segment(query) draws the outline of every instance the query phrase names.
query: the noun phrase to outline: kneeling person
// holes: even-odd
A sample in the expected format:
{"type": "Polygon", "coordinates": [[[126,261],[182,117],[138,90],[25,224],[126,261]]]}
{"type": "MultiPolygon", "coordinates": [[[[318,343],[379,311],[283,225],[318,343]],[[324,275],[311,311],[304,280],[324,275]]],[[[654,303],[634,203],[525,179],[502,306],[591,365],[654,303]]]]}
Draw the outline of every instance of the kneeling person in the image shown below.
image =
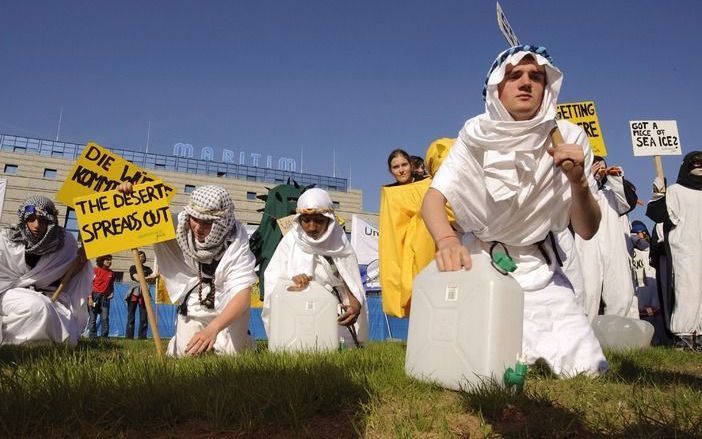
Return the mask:
{"type": "Polygon", "coordinates": [[[529,363],[542,357],[561,377],[582,373],[595,376],[607,369],[607,363],[582,308],[576,303],[572,287],[561,270],[549,237],[566,229],[570,223],[574,231],[584,239],[590,239],[598,229],[600,211],[593,195],[595,187],[590,171],[593,159],[586,136],[582,129],[566,121],[557,121],[566,143],[552,149],[549,134],[555,126],[556,104],[563,75],[552,63],[545,49],[532,46],[516,46],[500,54],[490,70],[484,91],[486,111],[466,122],[448,156],[441,165],[423,201],[422,215],[437,247],[436,262],[441,271],[451,271],[471,267],[470,251],[462,244],[468,244],[473,252],[489,254],[493,243],[500,243],[516,261],[517,269],[512,275],[524,291],[523,352],[529,363]],[[447,219],[443,205],[449,201],[466,242],[452,228],[447,219]],[[568,159],[575,165],[567,170],[560,165],[568,159]]]}
{"type": "MultiPolygon", "coordinates": [[[[253,348],[253,342],[248,333],[251,287],[256,281],[254,256],[249,249],[248,238],[245,227],[235,219],[234,205],[228,192],[222,187],[210,185],[197,188],[192,192],[189,203],[178,216],[176,239],[154,245],[155,257],[172,303],[179,304],[175,335],[170,341],[167,352],[171,356],[195,355],[212,350],[219,354],[235,354],[253,348]]],[[[124,193],[132,190],[131,183],[124,183],[119,187],[124,193]]]]}
{"type": "Polygon", "coordinates": [[[20,344],[33,341],[67,342],[72,345],[77,344],[78,338],[86,323],[87,313],[85,309],[86,299],[91,295],[92,269],[71,233],[58,225],[58,212],[51,200],[43,196],[33,196],[24,201],[18,208],[19,223],[14,227],[3,230],[0,236],[0,344],[20,344]],[[70,280],[56,302],[51,302],[51,296],[66,273],[77,258],[82,267],[70,280]]]}
{"type": "Polygon", "coordinates": [[[344,312],[338,319],[339,327],[339,337],[343,338],[346,346],[355,346],[368,340],[368,313],[366,305],[365,293],[360,276],[356,255],[344,232],[336,221],[334,214],[332,201],[327,192],[318,188],[311,188],[299,197],[292,229],[286,234],[279,244],[265,272],[265,295],[262,316],[266,332],[270,335],[270,297],[279,280],[292,280],[297,290],[302,290],[313,280],[325,287],[332,293],[339,294],[344,312]]]}

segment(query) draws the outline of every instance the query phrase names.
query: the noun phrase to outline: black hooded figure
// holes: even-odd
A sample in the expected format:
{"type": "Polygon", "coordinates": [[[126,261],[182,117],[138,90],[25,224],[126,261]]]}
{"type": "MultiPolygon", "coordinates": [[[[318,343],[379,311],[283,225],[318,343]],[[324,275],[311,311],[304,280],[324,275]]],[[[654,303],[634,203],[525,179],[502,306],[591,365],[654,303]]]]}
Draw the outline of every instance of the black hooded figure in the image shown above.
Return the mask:
{"type": "Polygon", "coordinates": [[[678,175],[677,182],[662,193],[657,193],[654,189],[654,199],[649,203],[646,214],[652,220],[663,225],[663,239],[666,257],[665,267],[658,267],[665,271],[666,284],[659,285],[660,302],[663,309],[666,328],[680,339],[680,345],[690,347],[700,347],[702,339],[702,274],[702,151],[693,151],[685,156],[678,175]]]}

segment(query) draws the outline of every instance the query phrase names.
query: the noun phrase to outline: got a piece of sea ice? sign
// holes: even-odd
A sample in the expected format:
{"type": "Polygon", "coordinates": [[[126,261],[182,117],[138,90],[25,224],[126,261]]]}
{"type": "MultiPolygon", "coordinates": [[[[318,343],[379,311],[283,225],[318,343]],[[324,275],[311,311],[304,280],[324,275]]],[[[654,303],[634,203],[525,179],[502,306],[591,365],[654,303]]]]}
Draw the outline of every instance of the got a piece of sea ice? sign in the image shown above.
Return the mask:
{"type": "Polygon", "coordinates": [[[637,120],[629,122],[631,136],[634,156],[678,155],[682,155],[682,149],[676,121],[672,120],[637,120]]]}
{"type": "Polygon", "coordinates": [[[133,193],[125,194],[116,190],[75,198],[74,203],[80,233],[87,257],[91,258],[165,241],[175,238],[175,230],[168,204],[176,191],[158,179],[145,184],[133,186],[133,193]]]}

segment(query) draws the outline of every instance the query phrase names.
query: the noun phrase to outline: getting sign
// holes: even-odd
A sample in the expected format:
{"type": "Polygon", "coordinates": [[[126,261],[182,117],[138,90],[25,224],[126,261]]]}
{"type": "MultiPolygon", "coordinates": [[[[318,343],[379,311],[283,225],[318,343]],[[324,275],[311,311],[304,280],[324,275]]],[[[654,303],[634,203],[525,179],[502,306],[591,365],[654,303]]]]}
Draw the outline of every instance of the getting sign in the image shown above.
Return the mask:
{"type": "Polygon", "coordinates": [[[607,156],[607,152],[593,101],[582,101],[584,102],[566,103],[557,105],[557,119],[564,119],[581,126],[585,132],[587,136],[592,150],[595,155],[603,157],[607,156]]]}

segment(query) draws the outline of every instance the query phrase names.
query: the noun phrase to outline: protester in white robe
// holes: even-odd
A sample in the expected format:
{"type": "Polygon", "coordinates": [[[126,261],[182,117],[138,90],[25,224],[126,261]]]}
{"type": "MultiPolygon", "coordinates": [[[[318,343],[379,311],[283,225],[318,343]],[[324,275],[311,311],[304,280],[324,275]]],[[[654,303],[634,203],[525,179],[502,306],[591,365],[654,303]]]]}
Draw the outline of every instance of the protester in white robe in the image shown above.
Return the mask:
{"type": "Polygon", "coordinates": [[[556,251],[562,271],[566,278],[572,286],[577,303],[584,309],[585,297],[585,291],[584,280],[582,270],[582,265],[575,247],[575,238],[570,230],[567,228],[562,231],[554,234],[556,243],[556,251]]]}
{"type": "MultiPolygon", "coordinates": [[[[368,340],[368,313],[364,288],[361,280],[357,257],[344,232],[336,220],[331,199],[326,191],[318,188],[312,188],[304,192],[298,200],[293,226],[280,242],[265,272],[265,291],[272,292],[280,280],[291,281],[300,289],[305,288],[310,280],[314,280],[328,289],[332,294],[332,289],[336,289],[340,295],[345,311],[338,319],[339,324],[338,333],[348,347],[354,346],[355,340],[349,328],[353,328],[357,342],[362,343],[368,340]],[[318,219],[326,220],[323,225],[310,229],[318,219]],[[310,221],[310,227],[305,223],[310,221]]],[[[262,314],[265,330],[269,335],[271,294],[266,294],[262,314]]]]}
{"type": "Polygon", "coordinates": [[[643,222],[636,220],[631,222],[631,232],[630,239],[632,255],[632,270],[634,274],[635,293],[638,302],[639,316],[653,325],[654,329],[654,335],[651,341],[652,346],[665,345],[670,343],[665,329],[662,310],[659,302],[655,268],[650,265],[650,236],[647,228],[643,222]]]}
{"type": "Polygon", "coordinates": [[[0,344],[20,344],[32,341],[43,341],[64,342],[75,346],[87,320],[86,301],[91,292],[93,270],[90,263],[86,261],[84,253],[79,248],[73,235],[58,225],[58,212],[50,199],[42,196],[32,196],[20,205],[18,211],[19,222],[15,227],[3,230],[0,236],[0,344]],[[64,287],[63,291],[56,302],[51,302],[51,297],[63,276],[77,259],[83,265],[64,287]]]}
{"type": "Polygon", "coordinates": [[[482,252],[488,256],[491,243],[502,242],[518,268],[511,274],[524,291],[523,354],[529,364],[542,357],[558,375],[566,377],[580,373],[595,376],[607,369],[606,359],[582,309],[576,302],[572,288],[559,267],[548,239],[549,234],[562,232],[571,222],[574,232],[589,239],[597,229],[599,211],[593,196],[594,183],[590,173],[592,154],[585,134],[581,128],[565,121],[556,122],[566,143],[552,149],[549,134],[555,127],[556,103],[563,75],[551,62],[545,49],[532,46],[516,46],[502,53],[492,66],[484,92],[486,100],[485,112],[466,122],[448,156],[438,171],[424,200],[422,214],[437,246],[436,262],[441,271],[451,271],[471,267],[470,253],[482,252]],[[443,209],[447,200],[453,209],[461,233],[452,230],[443,209]],[[575,165],[567,170],[560,165],[568,159],[575,165]]]}
{"type": "MultiPolygon", "coordinates": [[[[197,188],[191,194],[190,200],[178,217],[175,240],[154,244],[154,250],[160,273],[165,284],[172,303],[178,304],[178,310],[175,335],[169,342],[167,353],[172,356],[196,355],[211,350],[218,354],[235,354],[253,348],[253,341],[248,333],[251,287],[256,281],[254,256],[249,249],[247,232],[244,226],[235,219],[234,205],[227,191],[219,186],[208,185],[197,188]]],[[[119,189],[127,192],[131,191],[131,183],[124,183],[119,189]]]]}
{"type": "Polygon", "coordinates": [[[679,172],[676,184],[671,185],[665,192],[653,193],[656,200],[649,203],[646,216],[657,222],[664,222],[666,249],[671,263],[667,265],[672,269],[672,275],[667,276],[668,284],[667,293],[673,302],[670,329],[686,346],[699,347],[702,343],[702,280],[702,151],[693,151],[685,156],[679,172]]]}
{"type": "Polygon", "coordinates": [[[591,240],[585,240],[576,236],[576,250],[581,261],[585,291],[584,308],[591,323],[600,311],[600,301],[604,302],[604,314],[618,315],[624,317],[638,318],[638,309],[635,297],[632,276],[629,244],[629,222],[626,214],[634,207],[630,203],[631,199],[636,200],[635,194],[627,196],[628,191],[625,187],[622,170],[618,167],[607,168],[604,158],[596,157],[593,166],[592,172],[598,183],[596,198],[602,214],[598,232],[591,240]]]}

